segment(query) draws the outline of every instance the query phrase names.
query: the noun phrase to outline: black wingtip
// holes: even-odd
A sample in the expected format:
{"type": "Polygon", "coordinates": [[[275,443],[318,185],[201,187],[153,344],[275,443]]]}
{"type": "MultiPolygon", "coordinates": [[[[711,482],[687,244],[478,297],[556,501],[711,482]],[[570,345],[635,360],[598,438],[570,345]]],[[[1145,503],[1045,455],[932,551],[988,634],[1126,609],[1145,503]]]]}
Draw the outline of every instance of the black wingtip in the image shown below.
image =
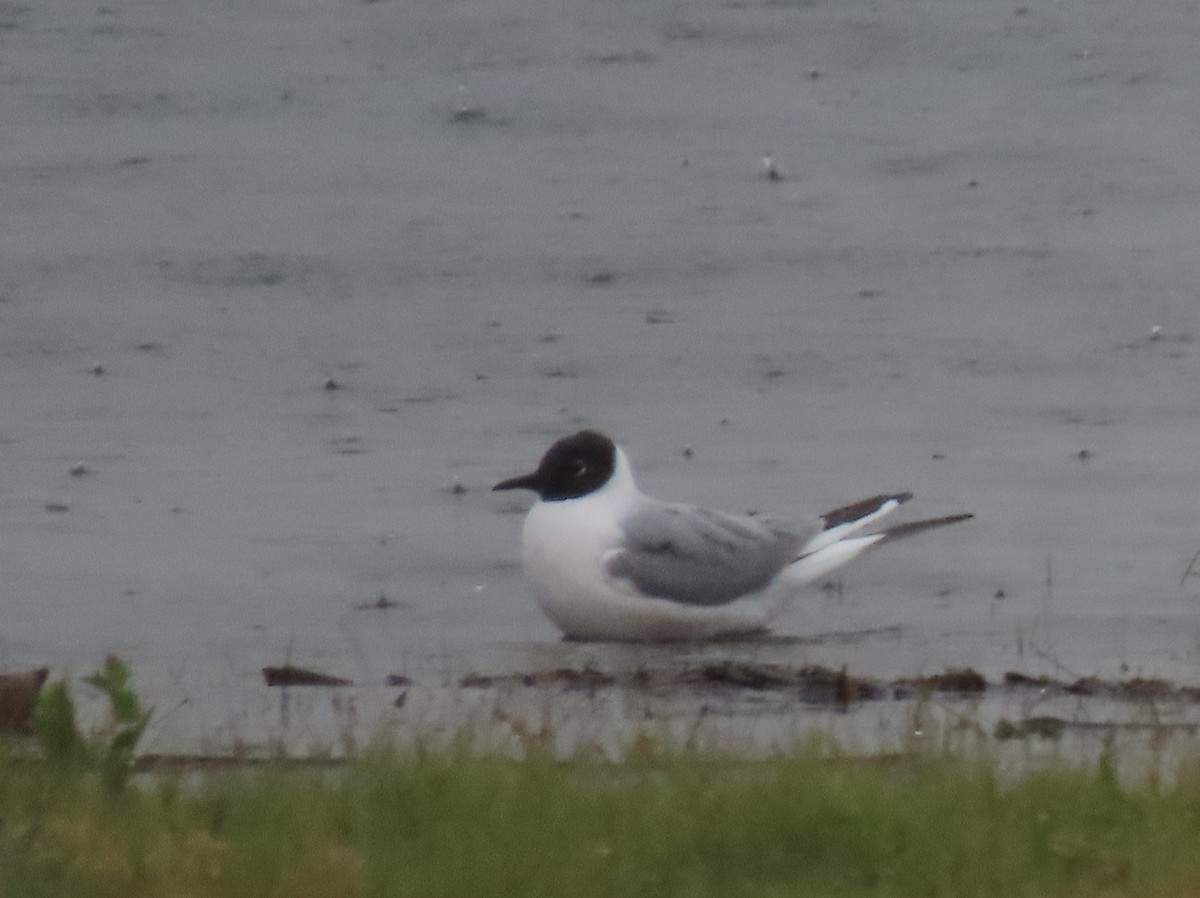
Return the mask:
{"type": "Polygon", "coordinates": [[[882,531],[883,537],[877,545],[914,535],[929,530],[969,520],[976,516],[972,513],[961,513],[942,517],[902,523],[882,531]]]}
{"type": "Polygon", "coordinates": [[[911,491],[893,494],[881,494],[866,498],[832,510],[820,516],[826,530],[857,521],[876,512],[887,503],[893,501],[901,505],[914,497],[911,491]]]}

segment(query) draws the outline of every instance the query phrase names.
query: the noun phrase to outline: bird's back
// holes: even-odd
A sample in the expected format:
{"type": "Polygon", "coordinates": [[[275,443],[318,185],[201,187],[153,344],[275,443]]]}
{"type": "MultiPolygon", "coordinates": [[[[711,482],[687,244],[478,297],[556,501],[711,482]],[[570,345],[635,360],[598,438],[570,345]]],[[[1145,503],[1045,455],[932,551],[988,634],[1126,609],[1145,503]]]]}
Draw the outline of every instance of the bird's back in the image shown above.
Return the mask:
{"type": "Polygon", "coordinates": [[[805,530],[776,522],[642,497],[622,523],[620,544],[607,561],[607,570],[612,577],[627,580],[643,594],[691,605],[704,606],[719,605],[766,588],[793,557],[808,535],[805,530]]]}

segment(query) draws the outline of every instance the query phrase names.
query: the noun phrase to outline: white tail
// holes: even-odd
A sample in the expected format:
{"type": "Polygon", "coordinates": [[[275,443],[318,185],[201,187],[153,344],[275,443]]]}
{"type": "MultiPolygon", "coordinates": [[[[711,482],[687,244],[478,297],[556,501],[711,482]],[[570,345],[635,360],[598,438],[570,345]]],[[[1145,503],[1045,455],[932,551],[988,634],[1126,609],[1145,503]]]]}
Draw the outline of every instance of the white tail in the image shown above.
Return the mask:
{"type": "Polygon", "coordinates": [[[824,525],[823,529],[801,547],[798,560],[818,552],[835,544],[893,511],[913,497],[910,492],[888,495],[878,495],[833,510],[821,515],[820,519],[824,525]]]}
{"type": "Polygon", "coordinates": [[[967,513],[903,523],[878,532],[857,536],[852,535],[892,511],[911,498],[911,493],[875,496],[829,512],[821,517],[826,526],[802,547],[799,557],[783,570],[779,578],[791,587],[800,587],[819,580],[874,546],[972,518],[973,514],[967,513]]]}
{"type": "Polygon", "coordinates": [[[792,587],[801,587],[821,579],[859,555],[885,538],[886,532],[844,539],[823,547],[812,553],[801,557],[784,569],[780,575],[780,580],[792,587]]]}

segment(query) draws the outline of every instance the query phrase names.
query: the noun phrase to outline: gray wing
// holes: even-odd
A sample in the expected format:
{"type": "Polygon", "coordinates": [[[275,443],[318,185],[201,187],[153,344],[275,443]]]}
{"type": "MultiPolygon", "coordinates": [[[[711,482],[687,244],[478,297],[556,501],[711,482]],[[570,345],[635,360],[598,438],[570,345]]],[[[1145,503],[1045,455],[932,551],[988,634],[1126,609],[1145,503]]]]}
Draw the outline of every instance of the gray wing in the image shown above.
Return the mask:
{"type": "Polygon", "coordinates": [[[689,506],[647,501],[622,522],[623,542],[607,561],[608,575],[628,580],[644,594],[692,605],[716,606],[765,588],[784,566],[792,561],[796,551],[811,531],[772,521],[723,513],[689,506]]]}

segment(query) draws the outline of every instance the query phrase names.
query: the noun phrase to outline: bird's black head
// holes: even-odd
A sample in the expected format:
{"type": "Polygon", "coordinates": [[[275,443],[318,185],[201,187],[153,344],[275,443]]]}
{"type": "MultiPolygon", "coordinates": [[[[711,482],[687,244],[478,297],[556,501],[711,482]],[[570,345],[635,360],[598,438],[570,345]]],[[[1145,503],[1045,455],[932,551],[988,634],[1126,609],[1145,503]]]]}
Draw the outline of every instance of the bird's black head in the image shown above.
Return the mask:
{"type": "Polygon", "coordinates": [[[555,501],[582,497],[603,487],[613,474],[616,463],[616,446],[608,437],[596,431],[584,430],[559,440],[548,449],[533,473],[503,481],[494,486],[492,490],[530,489],[546,501],[555,501]]]}

